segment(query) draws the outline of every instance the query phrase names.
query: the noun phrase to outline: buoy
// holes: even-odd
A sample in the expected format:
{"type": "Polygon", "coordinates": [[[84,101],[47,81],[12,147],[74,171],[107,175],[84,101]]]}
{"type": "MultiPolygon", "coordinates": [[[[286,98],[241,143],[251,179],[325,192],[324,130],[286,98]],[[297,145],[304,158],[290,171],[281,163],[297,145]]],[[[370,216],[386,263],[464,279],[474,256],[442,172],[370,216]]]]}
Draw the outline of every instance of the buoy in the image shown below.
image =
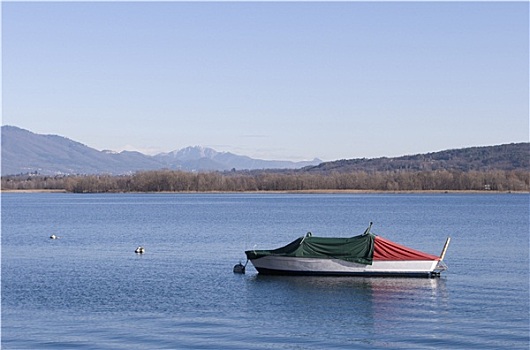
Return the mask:
{"type": "MultiPolygon", "coordinates": [[[[243,274],[245,273],[245,269],[246,265],[247,264],[243,265],[240,260],[240,262],[234,266],[233,271],[234,273],[243,274]]],[[[247,261],[248,263],[248,260],[247,261]]]]}
{"type": "Polygon", "coordinates": [[[142,247],[140,246],[136,248],[135,253],[139,254],[143,254],[145,251],[146,250],[142,247]]]}

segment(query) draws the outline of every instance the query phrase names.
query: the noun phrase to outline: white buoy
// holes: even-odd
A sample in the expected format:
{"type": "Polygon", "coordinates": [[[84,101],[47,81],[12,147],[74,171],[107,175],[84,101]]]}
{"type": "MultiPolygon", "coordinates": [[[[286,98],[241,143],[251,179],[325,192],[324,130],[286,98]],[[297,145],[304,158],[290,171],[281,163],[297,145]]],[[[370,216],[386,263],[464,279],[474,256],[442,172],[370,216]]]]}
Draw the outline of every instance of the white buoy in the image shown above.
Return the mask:
{"type": "Polygon", "coordinates": [[[136,248],[135,253],[139,254],[143,254],[145,251],[146,250],[142,247],[140,246],[136,248]]]}

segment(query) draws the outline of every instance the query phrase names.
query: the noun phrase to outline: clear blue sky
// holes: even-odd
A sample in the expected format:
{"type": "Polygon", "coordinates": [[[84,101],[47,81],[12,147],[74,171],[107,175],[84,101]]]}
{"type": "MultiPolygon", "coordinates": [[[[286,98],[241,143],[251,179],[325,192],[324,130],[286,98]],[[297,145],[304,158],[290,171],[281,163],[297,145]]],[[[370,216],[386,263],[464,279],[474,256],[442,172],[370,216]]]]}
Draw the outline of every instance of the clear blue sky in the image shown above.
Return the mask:
{"type": "Polygon", "coordinates": [[[46,3],[2,2],[3,107],[1,124],[18,126],[37,133],[62,135],[100,150],[136,149],[149,154],[199,145],[265,159],[334,159],[406,155],[455,148],[529,141],[529,2],[504,3],[478,2],[216,2],[144,2],[66,2],[46,3]]]}

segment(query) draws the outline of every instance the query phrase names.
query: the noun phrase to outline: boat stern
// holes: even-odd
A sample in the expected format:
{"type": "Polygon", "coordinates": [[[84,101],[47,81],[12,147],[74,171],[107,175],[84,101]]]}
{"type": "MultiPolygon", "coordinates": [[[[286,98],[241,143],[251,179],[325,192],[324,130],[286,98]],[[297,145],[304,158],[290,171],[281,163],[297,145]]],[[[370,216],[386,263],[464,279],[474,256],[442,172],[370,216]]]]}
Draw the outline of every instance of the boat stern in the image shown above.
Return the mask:
{"type": "Polygon", "coordinates": [[[448,269],[447,265],[442,261],[444,260],[439,260],[436,265],[434,269],[431,273],[431,276],[435,277],[439,277],[441,273],[442,272],[447,270],[448,269]]]}

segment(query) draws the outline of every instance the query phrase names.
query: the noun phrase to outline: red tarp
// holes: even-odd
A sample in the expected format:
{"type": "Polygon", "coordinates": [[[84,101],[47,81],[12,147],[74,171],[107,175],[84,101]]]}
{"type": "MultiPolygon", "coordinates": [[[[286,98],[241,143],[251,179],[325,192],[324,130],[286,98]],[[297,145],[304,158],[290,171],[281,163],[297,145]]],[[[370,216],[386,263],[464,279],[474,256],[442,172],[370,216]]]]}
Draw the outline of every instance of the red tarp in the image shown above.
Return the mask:
{"type": "Polygon", "coordinates": [[[418,251],[398,244],[380,237],[376,235],[374,245],[373,261],[374,260],[439,260],[439,257],[418,251]]]}

